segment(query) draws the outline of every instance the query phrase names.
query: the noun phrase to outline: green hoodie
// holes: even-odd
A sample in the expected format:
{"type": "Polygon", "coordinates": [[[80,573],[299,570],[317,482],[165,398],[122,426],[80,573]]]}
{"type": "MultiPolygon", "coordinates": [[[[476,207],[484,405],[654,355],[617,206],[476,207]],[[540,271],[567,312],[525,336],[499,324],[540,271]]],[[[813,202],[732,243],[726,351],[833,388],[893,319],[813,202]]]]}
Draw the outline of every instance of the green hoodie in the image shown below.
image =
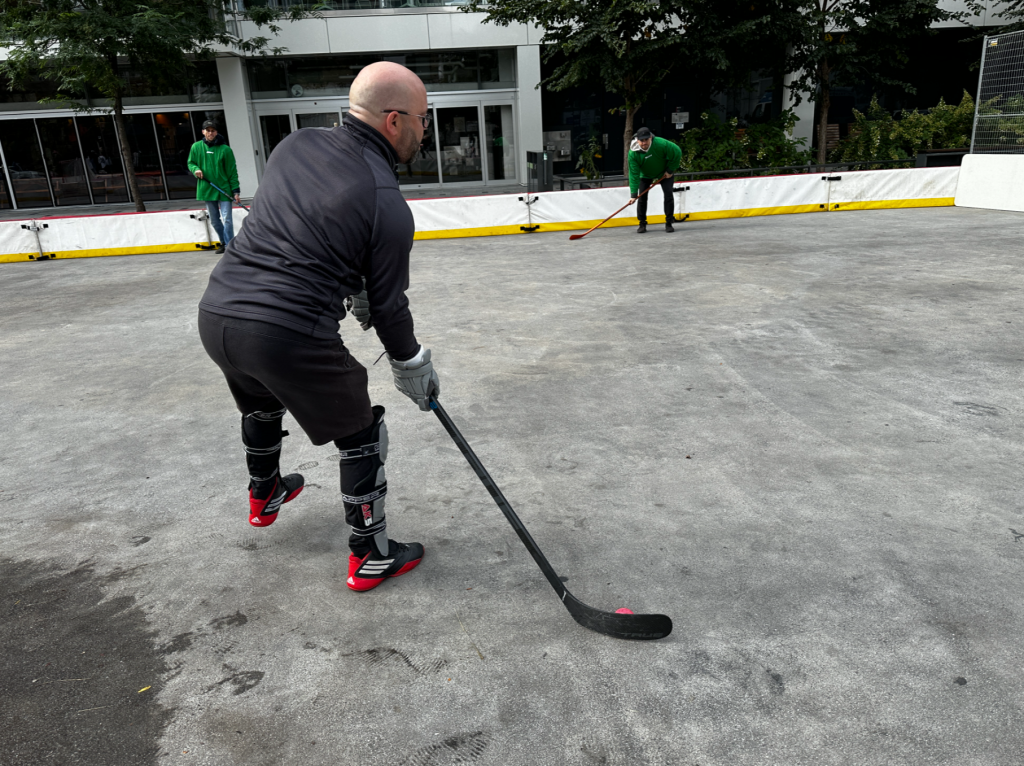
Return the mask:
{"type": "MultiPolygon", "coordinates": [[[[194,177],[196,170],[201,170],[204,178],[233,195],[240,192],[236,163],[233,152],[221,135],[217,135],[212,144],[202,140],[195,142],[190,149],[187,164],[190,171],[194,177]]],[[[198,179],[196,200],[211,201],[230,201],[231,198],[221,193],[205,180],[198,179]]]]}
{"type": "Polygon", "coordinates": [[[654,137],[650,147],[647,152],[639,151],[630,151],[628,160],[629,170],[629,181],[631,197],[637,197],[640,178],[653,179],[659,178],[666,172],[674,173],[681,165],[681,150],[677,144],[664,138],[654,137]]]}

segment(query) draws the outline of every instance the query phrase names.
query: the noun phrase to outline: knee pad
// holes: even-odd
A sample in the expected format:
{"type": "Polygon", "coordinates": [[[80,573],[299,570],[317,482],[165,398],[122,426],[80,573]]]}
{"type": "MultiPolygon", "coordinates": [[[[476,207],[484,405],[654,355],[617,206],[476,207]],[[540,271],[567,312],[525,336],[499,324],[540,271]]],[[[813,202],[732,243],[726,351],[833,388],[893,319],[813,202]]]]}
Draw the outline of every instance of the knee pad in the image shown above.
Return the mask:
{"type": "Polygon", "coordinates": [[[242,440],[252,480],[268,480],[277,473],[283,437],[289,433],[282,430],[282,422],[286,409],[273,412],[258,411],[242,416],[242,440]]]}
{"type": "Polygon", "coordinates": [[[372,542],[380,555],[387,555],[389,549],[384,508],[387,486],[384,464],[387,458],[388,442],[387,428],[384,422],[384,406],[373,406],[373,422],[368,428],[352,436],[334,441],[339,450],[340,482],[346,520],[352,529],[351,546],[364,547],[372,542]]]}

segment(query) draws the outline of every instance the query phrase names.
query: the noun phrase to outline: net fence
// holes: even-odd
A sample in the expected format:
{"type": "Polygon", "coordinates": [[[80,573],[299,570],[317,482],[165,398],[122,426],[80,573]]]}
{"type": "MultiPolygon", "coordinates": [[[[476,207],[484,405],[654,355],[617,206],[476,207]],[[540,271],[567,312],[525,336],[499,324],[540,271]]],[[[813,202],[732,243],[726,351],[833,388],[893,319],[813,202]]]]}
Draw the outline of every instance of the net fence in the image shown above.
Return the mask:
{"type": "Polygon", "coordinates": [[[971,149],[972,153],[1024,153],[1024,31],[985,37],[984,43],[971,149]]]}

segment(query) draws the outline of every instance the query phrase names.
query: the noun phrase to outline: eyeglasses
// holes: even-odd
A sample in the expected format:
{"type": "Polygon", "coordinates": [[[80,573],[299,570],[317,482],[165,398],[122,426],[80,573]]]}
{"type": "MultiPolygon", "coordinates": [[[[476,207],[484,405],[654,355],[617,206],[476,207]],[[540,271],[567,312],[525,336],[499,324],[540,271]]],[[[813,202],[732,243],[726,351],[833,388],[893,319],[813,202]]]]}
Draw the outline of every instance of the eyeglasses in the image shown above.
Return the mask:
{"type": "Polygon", "coordinates": [[[420,119],[423,129],[425,130],[429,128],[433,117],[429,114],[424,115],[412,114],[404,111],[391,109],[381,110],[384,113],[389,113],[393,112],[408,116],[414,116],[420,119]]]}

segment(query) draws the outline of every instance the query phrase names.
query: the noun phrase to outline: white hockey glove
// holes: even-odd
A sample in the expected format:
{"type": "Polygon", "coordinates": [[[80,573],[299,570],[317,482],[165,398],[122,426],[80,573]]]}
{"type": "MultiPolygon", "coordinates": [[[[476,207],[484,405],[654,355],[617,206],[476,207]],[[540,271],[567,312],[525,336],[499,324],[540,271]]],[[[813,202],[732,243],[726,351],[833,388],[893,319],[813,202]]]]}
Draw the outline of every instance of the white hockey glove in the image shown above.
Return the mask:
{"type": "Polygon", "coordinates": [[[370,314],[368,298],[364,279],[364,288],[360,293],[350,296],[345,299],[345,307],[354,317],[364,331],[369,330],[372,326],[372,319],[370,314]]]}
{"type": "Polygon", "coordinates": [[[405,361],[397,361],[388,356],[392,369],[396,388],[415,402],[423,412],[429,410],[429,399],[431,395],[437,396],[440,390],[438,377],[430,360],[430,350],[421,346],[415,357],[405,361]]]}

